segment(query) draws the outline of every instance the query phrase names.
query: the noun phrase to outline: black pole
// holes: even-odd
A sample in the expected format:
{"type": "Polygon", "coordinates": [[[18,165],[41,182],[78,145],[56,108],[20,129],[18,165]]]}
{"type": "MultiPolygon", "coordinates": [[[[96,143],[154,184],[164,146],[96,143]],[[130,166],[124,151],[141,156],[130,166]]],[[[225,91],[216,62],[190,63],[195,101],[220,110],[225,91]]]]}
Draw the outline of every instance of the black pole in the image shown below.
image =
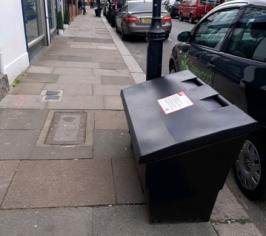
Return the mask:
{"type": "Polygon", "coordinates": [[[161,0],[153,0],[153,4],[152,21],[150,29],[148,33],[148,40],[147,61],[146,80],[149,80],[161,77],[162,61],[162,56],[163,42],[165,38],[165,32],[162,27],[161,24],[161,0]]]}

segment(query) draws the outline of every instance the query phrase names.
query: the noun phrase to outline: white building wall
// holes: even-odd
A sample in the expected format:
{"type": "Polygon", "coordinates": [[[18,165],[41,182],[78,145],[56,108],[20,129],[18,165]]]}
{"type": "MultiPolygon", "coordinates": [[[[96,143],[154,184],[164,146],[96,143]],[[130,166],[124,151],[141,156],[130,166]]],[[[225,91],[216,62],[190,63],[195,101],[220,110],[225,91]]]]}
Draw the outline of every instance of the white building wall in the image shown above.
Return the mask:
{"type": "Polygon", "coordinates": [[[10,83],[21,73],[26,70],[29,65],[28,53],[27,52],[25,36],[23,19],[22,10],[21,0],[0,0],[0,50],[2,55],[0,59],[0,69],[4,70],[0,72],[8,75],[9,81],[10,83]]]}

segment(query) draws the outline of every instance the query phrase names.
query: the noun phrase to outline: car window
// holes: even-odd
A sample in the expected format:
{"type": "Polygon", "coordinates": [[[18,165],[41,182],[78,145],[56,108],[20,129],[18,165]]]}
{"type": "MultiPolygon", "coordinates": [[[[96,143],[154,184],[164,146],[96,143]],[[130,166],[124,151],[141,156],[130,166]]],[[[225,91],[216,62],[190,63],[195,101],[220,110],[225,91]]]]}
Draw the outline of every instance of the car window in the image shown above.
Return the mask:
{"type": "Polygon", "coordinates": [[[192,43],[193,43],[205,46],[212,48],[219,49],[227,32],[237,15],[239,11],[240,10],[235,8],[233,9],[225,10],[217,12],[216,12],[208,17],[202,22],[201,23],[195,32],[193,38],[192,43]]]}
{"type": "Polygon", "coordinates": [[[226,51],[231,54],[242,57],[256,60],[266,62],[266,10],[257,8],[249,8],[244,14],[240,21],[237,24],[234,30],[230,39],[228,47],[226,51]]]}

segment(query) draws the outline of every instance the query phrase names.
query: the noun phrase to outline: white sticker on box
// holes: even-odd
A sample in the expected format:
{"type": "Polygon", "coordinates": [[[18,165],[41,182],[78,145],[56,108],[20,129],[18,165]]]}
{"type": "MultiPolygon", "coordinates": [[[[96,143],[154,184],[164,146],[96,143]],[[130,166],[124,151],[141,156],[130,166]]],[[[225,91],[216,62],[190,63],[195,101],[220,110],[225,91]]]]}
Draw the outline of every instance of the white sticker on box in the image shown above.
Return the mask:
{"type": "Polygon", "coordinates": [[[158,102],[160,105],[165,114],[168,114],[193,105],[192,101],[191,101],[183,91],[180,92],[172,95],[158,100],[158,102]]]}

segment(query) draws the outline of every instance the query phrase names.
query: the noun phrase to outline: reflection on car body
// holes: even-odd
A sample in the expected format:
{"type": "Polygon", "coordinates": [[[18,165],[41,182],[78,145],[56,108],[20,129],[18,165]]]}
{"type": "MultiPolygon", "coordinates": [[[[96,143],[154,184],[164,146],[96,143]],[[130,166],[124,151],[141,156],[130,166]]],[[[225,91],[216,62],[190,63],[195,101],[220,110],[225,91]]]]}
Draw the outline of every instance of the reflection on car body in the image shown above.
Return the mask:
{"type": "Polygon", "coordinates": [[[197,24],[191,32],[184,32],[178,35],[179,42],[173,49],[169,64],[169,68],[170,72],[179,71],[183,69],[188,69],[219,91],[222,95],[248,113],[260,123],[261,127],[258,131],[250,135],[244,144],[234,168],[237,184],[245,195],[251,199],[266,199],[266,87],[266,2],[262,0],[237,0],[227,2],[214,9],[197,24]]]}

